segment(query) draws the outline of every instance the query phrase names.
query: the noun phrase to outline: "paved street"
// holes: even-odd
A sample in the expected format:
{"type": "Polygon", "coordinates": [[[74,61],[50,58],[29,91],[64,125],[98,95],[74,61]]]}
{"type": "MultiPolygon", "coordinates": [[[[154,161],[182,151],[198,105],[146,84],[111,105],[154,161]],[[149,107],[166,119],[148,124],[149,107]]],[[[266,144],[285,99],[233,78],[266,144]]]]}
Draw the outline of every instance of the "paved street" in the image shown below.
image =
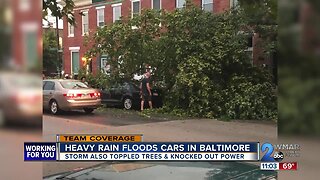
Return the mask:
{"type": "MultiPolygon", "coordinates": [[[[55,141],[55,135],[58,134],[70,133],[89,134],[144,134],[144,141],[259,141],[263,142],[267,140],[271,142],[275,142],[277,138],[277,127],[275,123],[263,122],[226,122],[208,119],[171,120],[164,118],[155,118],[157,119],[143,117],[134,112],[129,112],[127,113],[120,110],[113,112],[98,112],[91,115],[87,115],[81,112],[75,112],[65,113],[58,116],[53,116],[46,113],[43,117],[43,141],[55,141]]],[[[98,163],[93,162],[87,163],[44,163],[44,176],[67,171],[78,168],[84,168],[98,163]]]]}
{"type": "Polygon", "coordinates": [[[23,152],[24,146],[24,142],[37,142],[41,141],[41,127],[36,127],[34,128],[22,126],[23,127],[14,127],[0,128],[0,134],[1,138],[0,143],[1,144],[0,149],[0,160],[1,158],[0,165],[0,179],[5,180],[15,180],[19,179],[30,180],[34,180],[41,179],[42,175],[41,169],[42,169],[42,162],[23,162],[24,156],[23,152]]]}

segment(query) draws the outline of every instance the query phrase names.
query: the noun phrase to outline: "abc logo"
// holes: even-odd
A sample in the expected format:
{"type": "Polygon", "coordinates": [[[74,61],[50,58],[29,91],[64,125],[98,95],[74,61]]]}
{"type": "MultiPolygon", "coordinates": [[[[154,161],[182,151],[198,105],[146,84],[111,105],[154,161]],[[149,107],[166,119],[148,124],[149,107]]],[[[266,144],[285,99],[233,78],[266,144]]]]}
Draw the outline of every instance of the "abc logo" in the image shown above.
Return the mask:
{"type": "Polygon", "coordinates": [[[273,157],[274,159],[275,160],[279,162],[283,160],[284,156],[285,155],[281,152],[275,152],[273,157]]]}

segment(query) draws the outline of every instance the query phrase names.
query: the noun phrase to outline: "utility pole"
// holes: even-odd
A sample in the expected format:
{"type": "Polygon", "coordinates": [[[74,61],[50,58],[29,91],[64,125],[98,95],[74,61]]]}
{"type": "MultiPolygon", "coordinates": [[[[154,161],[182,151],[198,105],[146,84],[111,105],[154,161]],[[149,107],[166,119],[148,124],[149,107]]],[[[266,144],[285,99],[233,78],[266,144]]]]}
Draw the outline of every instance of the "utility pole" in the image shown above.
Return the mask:
{"type": "Polygon", "coordinates": [[[56,30],[57,46],[57,59],[59,66],[59,72],[58,72],[61,79],[62,73],[61,75],[62,67],[62,63],[60,61],[60,54],[59,56],[60,51],[60,47],[59,38],[60,40],[59,31],[59,26],[58,28],[59,19],[57,15],[56,18],[56,30]]]}

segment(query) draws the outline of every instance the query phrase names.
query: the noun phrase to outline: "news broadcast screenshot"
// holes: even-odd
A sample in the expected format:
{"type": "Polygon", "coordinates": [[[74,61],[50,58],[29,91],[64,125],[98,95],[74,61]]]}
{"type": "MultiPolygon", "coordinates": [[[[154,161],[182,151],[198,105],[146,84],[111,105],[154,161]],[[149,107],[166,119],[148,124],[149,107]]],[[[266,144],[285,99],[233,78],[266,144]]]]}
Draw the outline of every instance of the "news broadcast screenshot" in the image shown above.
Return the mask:
{"type": "Polygon", "coordinates": [[[320,85],[320,4],[317,0],[98,0],[0,0],[0,180],[206,180],[267,180],[288,179],[292,180],[319,179],[320,145],[320,103],[319,99],[320,85]]]}

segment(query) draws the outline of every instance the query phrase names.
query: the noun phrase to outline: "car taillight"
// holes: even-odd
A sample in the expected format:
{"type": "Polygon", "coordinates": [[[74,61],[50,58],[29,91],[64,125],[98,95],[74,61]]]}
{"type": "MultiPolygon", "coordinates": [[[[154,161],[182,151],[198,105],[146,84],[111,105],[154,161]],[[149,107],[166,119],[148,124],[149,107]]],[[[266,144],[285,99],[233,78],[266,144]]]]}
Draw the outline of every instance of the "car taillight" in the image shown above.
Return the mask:
{"type": "Polygon", "coordinates": [[[101,94],[99,93],[90,93],[90,96],[93,98],[99,98],[101,94]]]}
{"type": "Polygon", "coordinates": [[[63,94],[64,97],[69,98],[77,98],[82,96],[82,94],[70,93],[66,93],[68,94],[63,94]]]}
{"type": "Polygon", "coordinates": [[[16,96],[12,96],[11,99],[16,103],[41,103],[41,96],[35,95],[26,96],[24,95],[14,95],[16,96]]]}

